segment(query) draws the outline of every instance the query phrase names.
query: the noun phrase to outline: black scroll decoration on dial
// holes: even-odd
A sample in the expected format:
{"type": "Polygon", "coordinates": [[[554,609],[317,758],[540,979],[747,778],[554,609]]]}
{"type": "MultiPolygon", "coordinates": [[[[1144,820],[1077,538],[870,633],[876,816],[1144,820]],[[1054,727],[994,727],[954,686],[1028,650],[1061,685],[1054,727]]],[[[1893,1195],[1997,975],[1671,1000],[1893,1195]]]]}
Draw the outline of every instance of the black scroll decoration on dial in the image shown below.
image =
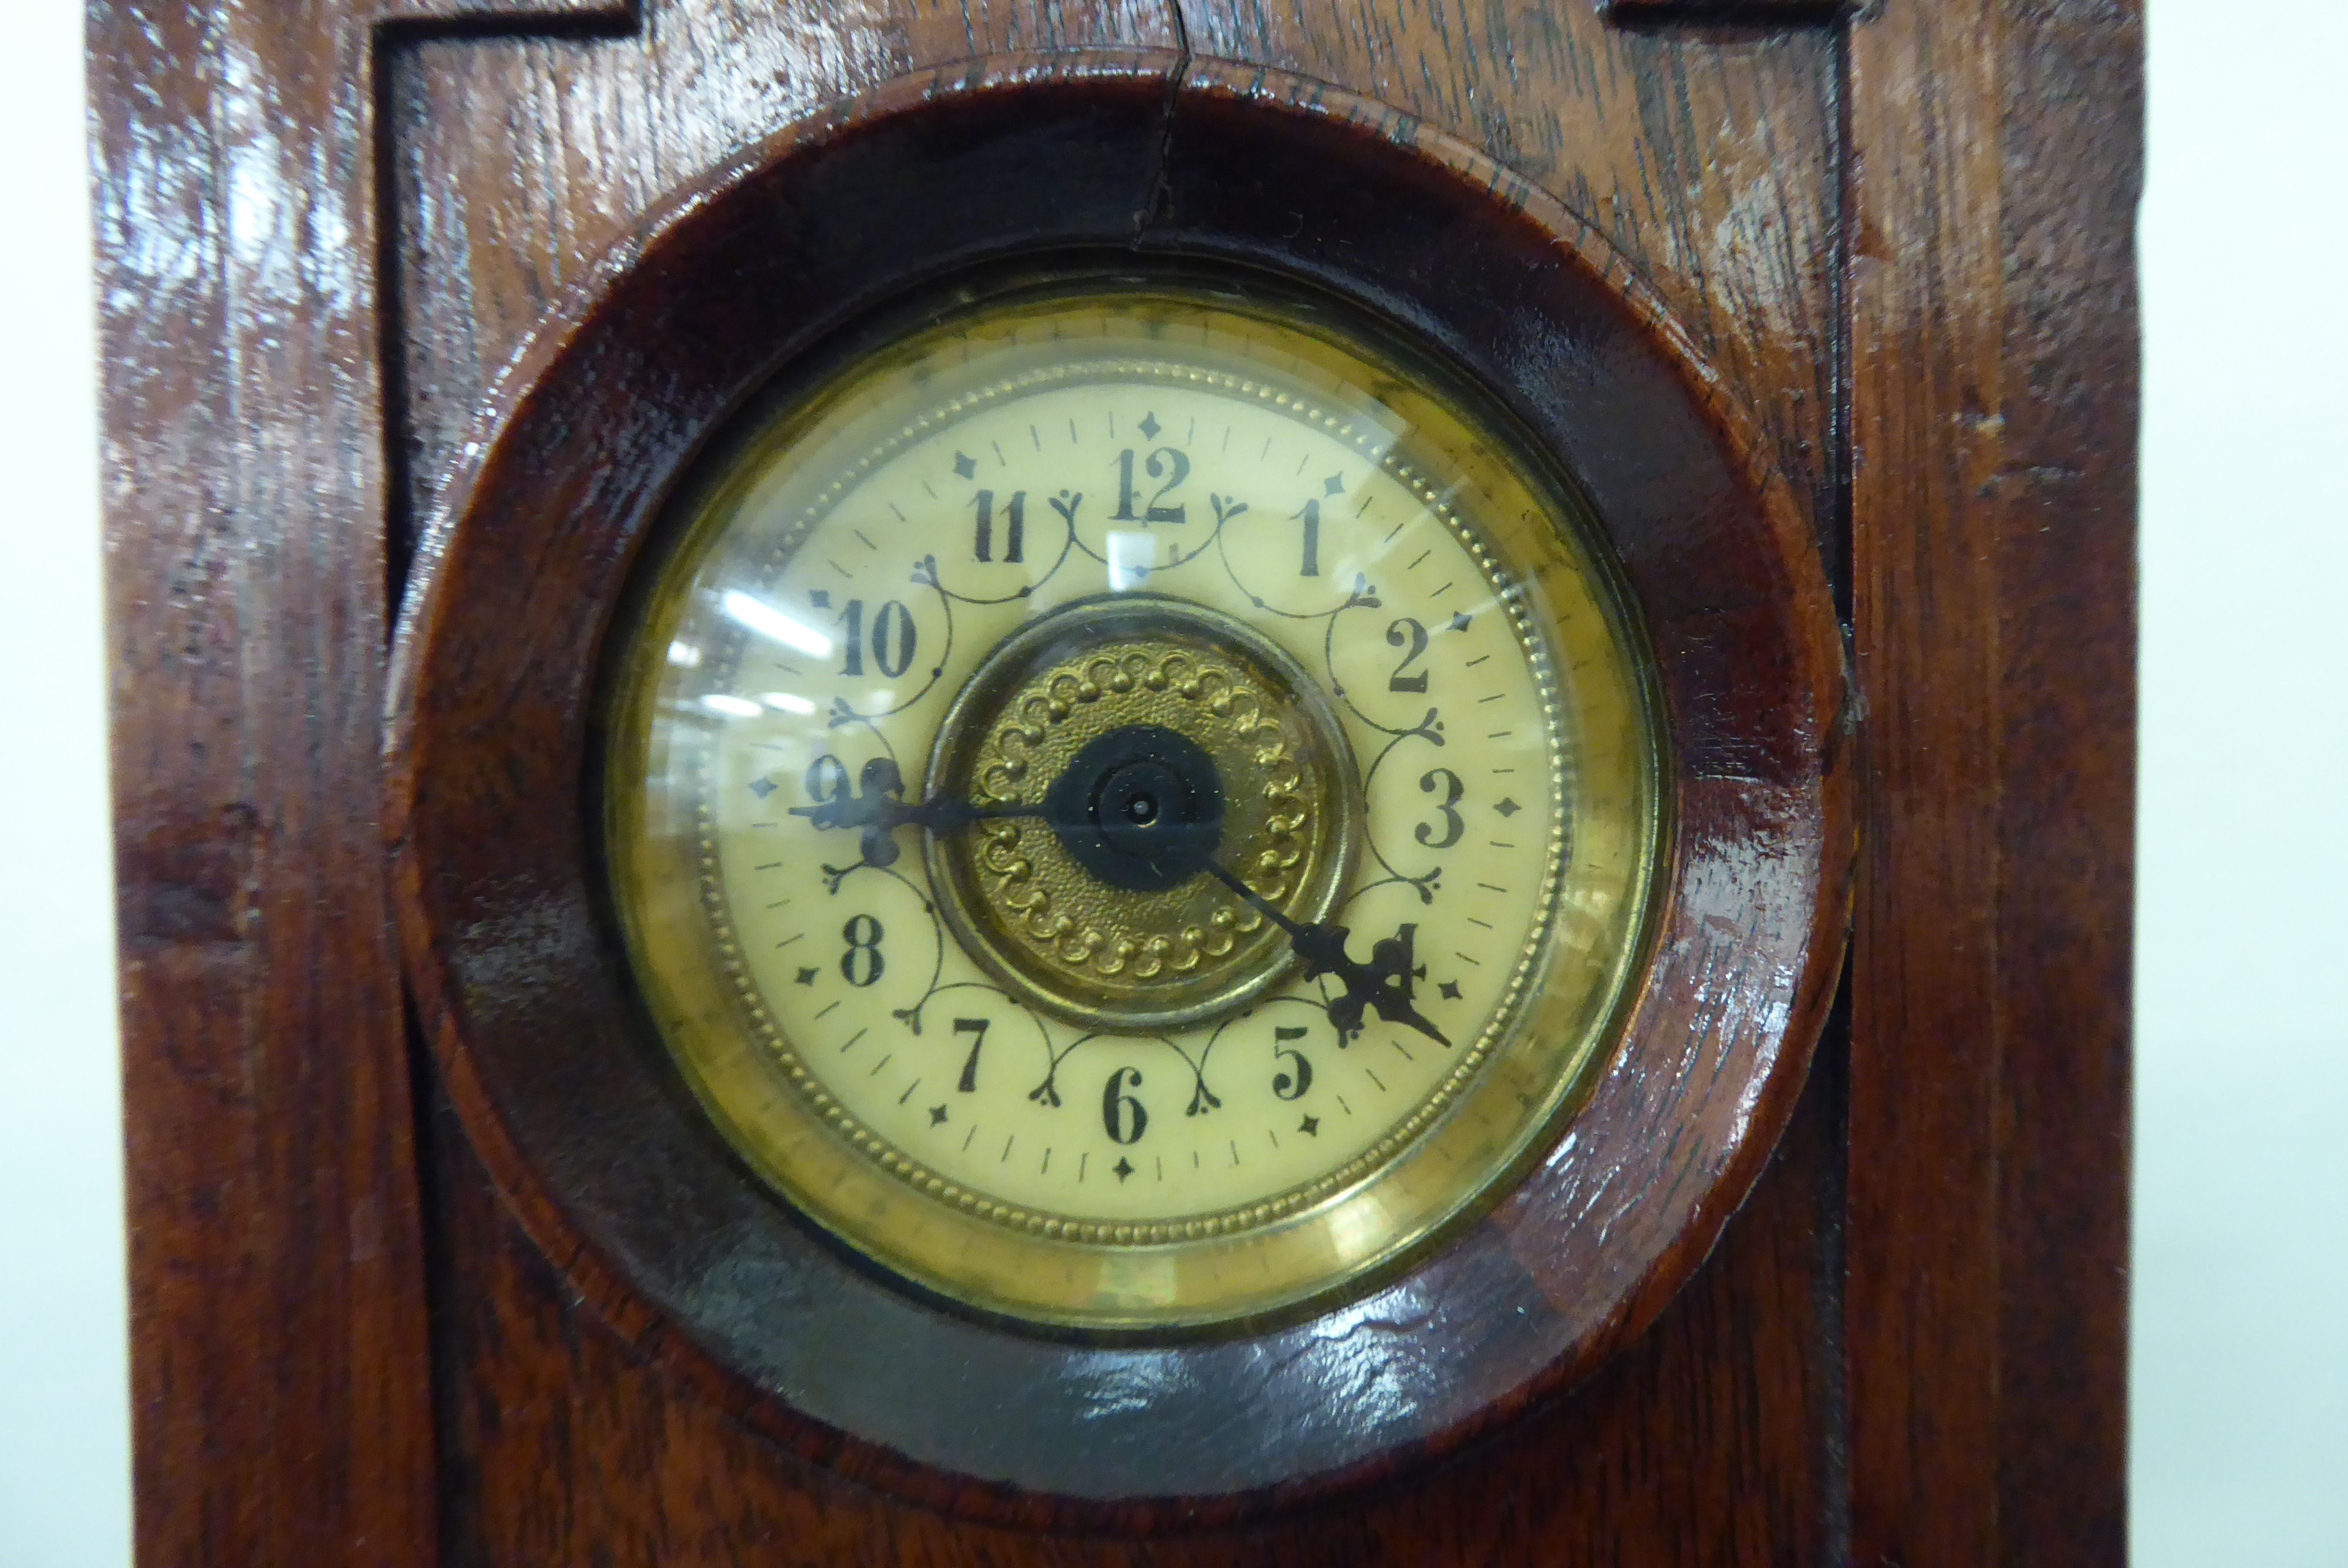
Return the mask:
{"type": "MultiPolygon", "coordinates": [[[[1426,974],[1416,959],[1416,923],[1401,923],[1391,935],[1375,939],[1366,959],[1350,955],[1351,929],[1332,921],[1298,922],[1252,889],[1218,857],[1221,791],[1210,757],[1184,737],[1151,725],[1131,725],[1108,732],[1087,745],[1047,788],[1042,802],[985,805],[946,794],[908,804],[894,765],[876,761],[864,769],[869,788],[850,797],[844,790],[819,805],[791,809],[819,829],[856,829],[866,842],[864,865],[891,865],[900,854],[891,835],[904,826],[942,835],[980,821],[1005,817],[1039,818],[1087,869],[1116,886],[1169,886],[1204,871],[1283,931],[1307,979],[1334,978],[1341,991],[1324,1006],[1341,1047],[1359,1037],[1370,1012],[1447,1046],[1452,1042],[1415,1005],[1415,986],[1426,974]]],[[[1203,1056],[1193,1067],[1204,1095],[1203,1056]]]]}

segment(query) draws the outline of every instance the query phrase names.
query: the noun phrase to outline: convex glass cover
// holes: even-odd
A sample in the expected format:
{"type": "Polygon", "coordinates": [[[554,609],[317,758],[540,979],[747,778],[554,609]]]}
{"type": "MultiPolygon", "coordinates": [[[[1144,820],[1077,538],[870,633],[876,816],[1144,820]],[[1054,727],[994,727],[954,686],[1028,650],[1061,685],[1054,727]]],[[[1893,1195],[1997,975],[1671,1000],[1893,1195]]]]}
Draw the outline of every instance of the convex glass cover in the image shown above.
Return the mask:
{"type": "Polygon", "coordinates": [[[612,887],[647,1008],[686,1081],[751,1168],[846,1244],[931,1289],[982,1309],[1045,1325],[1139,1330],[1241,1320],[1358,1283],[1489,1196],[1553,1138],[1603,1056],[1634,970],[1658,839],[1658,734],[1641,644],[1572,494],[1432,374],[1319,310],[1207,287],[1086,281],[963,301],[747,415],[679,496],[670,547],[621,646],[605,764],[612,887]]]}

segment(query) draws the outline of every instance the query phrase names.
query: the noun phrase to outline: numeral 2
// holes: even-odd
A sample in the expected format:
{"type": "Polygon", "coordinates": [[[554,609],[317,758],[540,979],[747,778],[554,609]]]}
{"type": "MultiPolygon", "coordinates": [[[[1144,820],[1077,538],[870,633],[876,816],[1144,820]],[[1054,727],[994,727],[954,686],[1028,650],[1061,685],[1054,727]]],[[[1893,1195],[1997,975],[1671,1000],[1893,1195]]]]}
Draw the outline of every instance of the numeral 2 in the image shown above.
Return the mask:
{"type": "Polygon", "coordinates": [[[1395,620],[1386,630],[1385,641],[1390,646],[1400,648],[1408,643],[1407,651],[1390,677],[1388,691],[1403,692],[1426,693],[1428,690],[1428,675],[1424,670],[1415,674],[1405,674],[1427,651],[1428,636],[1423,625],[1415,619],[1406,617],[1395,620]]]}

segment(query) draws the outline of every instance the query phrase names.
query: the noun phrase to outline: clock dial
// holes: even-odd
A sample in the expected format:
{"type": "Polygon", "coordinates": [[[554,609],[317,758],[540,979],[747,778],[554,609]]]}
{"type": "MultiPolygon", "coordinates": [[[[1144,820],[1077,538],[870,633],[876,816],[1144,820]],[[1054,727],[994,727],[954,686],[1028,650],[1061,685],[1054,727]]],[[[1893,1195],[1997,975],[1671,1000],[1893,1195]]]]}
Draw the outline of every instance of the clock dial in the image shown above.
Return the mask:
{"type": "Polygon", "coordinates": [[[644,997],[685,1079],[755,1169],[844,1241],[936,1291],[1037,1323],[1143,1328],[1244,1318],[1359,1281],[1490,1194],[1555,1132],[1601,1054],[1635,959],[1657,833],[1656,735],[1639,644],[1570,497],[1423,372],[1305,310],[1200,289],[1072,284],[966,306],[882,343],[815,389],[754,411],[679,501],[679,533],[623,651],[608,759],[613,884],[644,997]]]}

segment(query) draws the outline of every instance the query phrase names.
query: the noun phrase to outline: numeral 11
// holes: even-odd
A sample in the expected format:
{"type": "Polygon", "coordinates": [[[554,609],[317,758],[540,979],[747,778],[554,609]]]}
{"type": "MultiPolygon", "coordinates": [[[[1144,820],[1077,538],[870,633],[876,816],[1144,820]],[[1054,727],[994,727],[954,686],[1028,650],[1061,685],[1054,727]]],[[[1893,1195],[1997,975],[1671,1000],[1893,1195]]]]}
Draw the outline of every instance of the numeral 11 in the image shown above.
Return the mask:
{"type": "MultiPolygon", "coordinates": [[[[994,495],[991,488],[976,491],[974,501],[976,511],[974,550],[975,560],[983,562],[993,560],[994,495]]],[[[1004,507],[1004,561],[1016,563],[1024,560],[1024,512],[1025,490],[1013,493],[1004,507]]]]}

